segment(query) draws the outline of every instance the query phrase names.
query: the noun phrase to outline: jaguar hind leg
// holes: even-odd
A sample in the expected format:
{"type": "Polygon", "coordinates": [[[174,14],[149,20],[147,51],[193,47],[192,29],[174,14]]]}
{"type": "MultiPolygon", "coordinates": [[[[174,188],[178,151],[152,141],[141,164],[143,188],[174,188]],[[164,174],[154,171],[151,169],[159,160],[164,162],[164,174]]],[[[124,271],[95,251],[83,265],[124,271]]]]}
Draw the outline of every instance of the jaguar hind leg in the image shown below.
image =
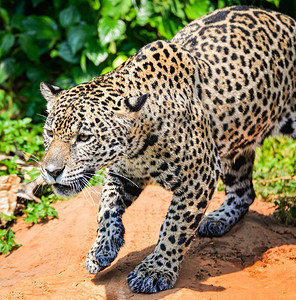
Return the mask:
{"type": "Polygon", "coordinates": [[[296,140],[296,102],[293,108],[293,106],[292,105],[291,112],[287,113],[287,115],[282,119],[284,120],[280,123],[280,127],[279,131],[281,135],[282,134],[290,137],[296,140]]]}
{"type": "Polygon", "coordinates": [[[248,211],[249,207],[253,202],[255,198],[255,193],[253,188],[252,179],[253,164],[255,156],[255,151],[249,151],[241,154],[233,160],[226,159],[222,159],[222,177],[225,187],[226,199],[222,205],[216,210],[204,216],[197,231],[197,235],[210,237],[217,236],[222,236],[232,228],[245,214],[248,211]]]}

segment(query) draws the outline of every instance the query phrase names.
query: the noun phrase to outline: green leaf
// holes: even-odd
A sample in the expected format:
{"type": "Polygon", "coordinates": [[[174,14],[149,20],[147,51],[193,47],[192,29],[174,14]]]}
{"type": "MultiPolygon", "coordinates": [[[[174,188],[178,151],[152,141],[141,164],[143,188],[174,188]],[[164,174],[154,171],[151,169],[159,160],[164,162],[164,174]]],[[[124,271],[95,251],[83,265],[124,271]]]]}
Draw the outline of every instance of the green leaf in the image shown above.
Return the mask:
{"type": "Polygon", "coordinates": [[[97,66],[107,59],[108,55],[108,52],[106,47],[102,47],[98,40],[95,38],[89,38],[86,44],[86,53],[85,53],[87,58],[94,63],[95,66],[97,66]]]}
{"type": "Polygon", "coordinates": [[[162,37],[169,40],[175,35],[178,30],[178,28],[174,19],[169,13],[169,11],[166,11],[162,16],[158,16],[158,17],[154,19],[158,30],[162,37]]]}
{"type": "Polygon", "coordinates": [[[151,1],[147,0],[141,0],[140,4],[138,8],[136,8],[137,14],[137,24],[141,26],[145,26],[149,21],[149,20],[153,14],[153,5],[151,1]]]}
{"type": "Polygon", "coordinates": [[[6,55],[9,51],[13,45],[15,40],[14,35],[8,32],[2,38],[0,44],[0,57],[6,55]]]}
{"type": "Polygon", "coordinates": [[[89,29],[90,29],[88,25],[78,25],[70,27],[67,33],[67,40],[71,50],[72,54],[75,55],[78,51],[82,49],[86,40],[89,35],[90,31],[89,29]]]}
{"type": "Polygon", "coordinates": [[[192,20],[196,19],[208,13],[209,11],[209,7],[210,3],[209,0],[200,0],[198,1],[194,1],[191,5],[190,2],[186,3],[185,10],[185,12],[188,18],[192,20]]]}
{"type": "Polygon", "coordinates": [[[113,41],[123,38],[124,32],[125,34],[126,27],[125,23],[121,20],[115,20],[110,17],[107,17],[100,19],[99,23],[98,32],[99,32],[100,42],[104,45],[113,41]]]}
{"type": "Polygon", "coordinates": [[[28,34],[24,33],[25,34],[20,34],[19,38],[19,42],[22,49],[25,52],[29,59],[35,62],[38,62],[39,60],[39,48],[37,43],[36,42],[35,38],[28,34]]]}
{"type": "Polygon", "coordinates": [[[64,41],[65,42],[62,42],[59,48],[58,52],[59,56],[65,60],[66,61],[75,64],[79,62],[79,57],[74,55],[73,54],[69,45],[68,42],[64,41]]]}
{"type": "Polygon", "coordinates": [[[67,28],[79,22],[80,20],[80,15],[78,10],[76,6],[72,5],[71,5],[66,8],[59,13],[59,21],[62,27],[67,28]]]}
{"type": "Polygon", "coordinates": [[[22,211],[27,215],[25,218],[25,222],[28,223],[33,222],[36,224],[40,220],[42,220],[48,217],[51,217],[58,218],[58,214],[54,208],[49,204],[51,200],[44,200],[44,197],[42,197],[42,202],[40,203],[29,203],[26,209],[22,211]]]}
{"type": "Polygon", "coordinates": [[[100,9],[101,5],[99,0],[88,0],[89,3],[92,8],[92,9],[96,10],[100,9]]]}
{"type": "MultiPolygon", "coordinates": [[[[0,110],[3,110],[6,104],[6,94],[5,90],[1,89],[0,90],[0,110]]],[[[1,132],[1,125],[0,127],[0,134],[1,132]]]]}
{"type": "Polygon", "coordinates": [[[4,23],[7,25],[9,25],[9,22],[10,20],[8,12],[3,8],[0,8],[0,16],[2,20],[3,18],[4,23]]]}
{"type": "Polygon", "coordinates": [[[101,75],[103,75],[112,71],[114,69],[110,66],[109,66],[105,68],[104,68],[101,73],[101,75]]]}
{"type": "Polygon", "coordinates": [[[95,66],[97,66],[99,65],[108,58],[108,52],[103,50],[102,51],[92,52],[87,52],[86,54],[87,58],[93,62],[95,66]]]}
{"type": "Polygon", "coordinates": [[[15,220],[16,218],[14,214],[10,215],[7,215],[2,212],[0,214],[0,219],[2,219],[9,222],[15,220]]]}
{"type": "Polygon", "coordinates": [[[104,17],[110,16],[112,19],[116,21],[117,20],[120,18],[124,18],[130,9],[132,5],[132,0],[103,0],[102,2],[101,15],[104,17]]]}
{"type": "Polygon", "coordinates": [[[266,0],[269,2],[273,4],[278,8],[279,8],[280,0],[266,0]]]}
{"type": "Polygon", "coordinates": [[[76,84],[79,84],[90,81],[92,79],[91,75],[82,71],[81,68],[77,67],[76,66],[73,70],[73,77],[76,84]]]}
{"type": "Polygon", "coordinates": [[[54,40],[58,39],[59,34],[58,27],[54,20],[49,17],[45,16],[30,16],[23,20],[23,25],[28,34],[32,35],[36,35],[38,39],[54,39],[54,40]]]}
{"type": "Polygon", "coordinates": [[[171,10],[173,14],[181,19],[184,19],[185,17],[184,8],[184,4],[179,2],[179,0],[174,0],[172,3],[171,10]]]}
{"type": "Polygon", "coordinates": [[[60,87],[64,89],[67,89],[75,85],[75,83],[72,78],[69,78],[71,77],[64,75],[66,74],[63,74],[61,75],[57,78],[56,79],[54,83],[55,85],[60,87]]]}
{"type": "Polygon", "coordinates": [[[45,81],[47,80],[47,70],[40,65],[32,65],[34,66],[30,66],[27,70],[26,73],[28,77],[31,81],[36,82],[40,81],[40,78],[45,81]]]}
{"type": "Polygon", "coordinates": [[[54,0],[53,3],[55,8],[58,10],[61,8],[63,2],[64,3],[66,2],[63,0],[54,0]]]}
{"type": "Polygon", "coordinates": [[[220,9],[225,7],[226,6],[226,2],[224,2],[228,0],[218,0],[218,3],[217,8],[219,8],[220,9]]]}
{"type": "Polygon", "coordinates": [[[25,18],[25,16],[21,14],[15,14],[12,16],[11,25],[12,27],[18,29],[16,30],[22,31],[24,30],[23,23],[23,22],[25,18]]]}
{"type": "Polygon", "coordinates": [[[0,254],[7,254],[7,253],[15,248],[20,247],[21,245],[15,243],[14,238],[15,236],[13,231],[12,231],[10,227],[8,230],[4,229],[1,229],[0,232],[0,254]]]}
{"type": "Polygon", "coordinates": [[[0,84],[1,84],[7,80],[9,76],[13,73],[14,69],[15,58],[8,58],[0,62],[0,84]]]}
{"type": "Polygon", "coordinates": [[[116,57],[116,60],[115,58],[112,64],[112,66],[114,69],[118,67],[119,66],[128,59],[128,57],[124,55],[120,55],[116,57]]]}
{"type": "Polygon", "coordinates": [[[86,52],[85,48],[82,52],[80,59],[80,65],[81,69],[85,74],[87,71],[87,67],[86,63],[87,65],[86,58],[86,52]]]}

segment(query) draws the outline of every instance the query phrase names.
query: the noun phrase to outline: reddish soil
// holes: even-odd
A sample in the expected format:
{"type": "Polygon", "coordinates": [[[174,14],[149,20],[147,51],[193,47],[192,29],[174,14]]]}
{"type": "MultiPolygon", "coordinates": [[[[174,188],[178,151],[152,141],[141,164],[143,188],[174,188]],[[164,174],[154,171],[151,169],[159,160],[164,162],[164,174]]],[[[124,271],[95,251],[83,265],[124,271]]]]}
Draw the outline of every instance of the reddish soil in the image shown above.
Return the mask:
{"type": "MultiPolygon", "coordinates": [[[[0,299],[170,299],[296,299],[296,228],[288,228],[277,224],[272,217],[273,208],[271,204],[255,201],[249,213],[228,234],[220,238],[198,238],[194,239],[183,263],[178,280],[174,289],[151,295],[138,295],[131,292],[124,277],[147,255],[152,251],[158,237],[159,229],[166,214],[172,194],[157,186],[149,186],[140,197],[126,212],[123,219],[126,228],[125,245],[120,251],[118,257],[109,268],[96,275],[89,275],[84,267],[85,257],[95,238],[97,204],[94,204],[82,194],[74,199],[54,204],[60,218],[29,227],[22,219],[13,228],[16,232],[16,242],[24,245],[7,256],[0,256],[0,299]]],[[[209,210],[214,210],[224,199],[223,193],[216,193],[209,210]]],[[[93,195],[96,203],[99,198],[93,195]]]]}

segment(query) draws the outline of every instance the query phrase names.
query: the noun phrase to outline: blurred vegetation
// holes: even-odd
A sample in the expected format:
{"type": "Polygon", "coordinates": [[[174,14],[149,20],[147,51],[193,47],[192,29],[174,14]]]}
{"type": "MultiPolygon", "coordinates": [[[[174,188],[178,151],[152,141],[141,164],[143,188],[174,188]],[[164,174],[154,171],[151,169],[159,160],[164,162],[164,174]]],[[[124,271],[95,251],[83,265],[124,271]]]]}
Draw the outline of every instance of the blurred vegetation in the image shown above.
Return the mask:
{"type": "MultiPolygon", "coordinates": [[[[15,173],[22,175],[16,160],[29,154],[33,160],[38,160],[43,156],[42,135],[42,123],[44,119],[45,103],[39,91],[39,81],[46,81],[64,88],[68,88],[91,79],[112,70],[143,46],[158,39],[171,39],[177,32],[191,21],[218,8],[240,4],[252,5],[281,11],[296,18],[296,0],[144,0],[0,0],[0,154],[11,155],[13,159],[3,159],[0,163],[0,175],[15,173]]],[[[255,172],[256,187],[262,198],[269,199],[275,194],[283,197],[295,195],[295,181],[291,180],[295,174],[295,143],[287,139],[269,139],[257,153],[255,172]],[[284,142],[282,147],[277,141],[284,142]]],[[[55,213],[48,208],[49,202],[43,198],[43,209],[55,213]]],[[[32,206],[27,208],[26,213],[37,212],[38,208],[32,206]]],[[[27,217],[34,222],[45,217],[41,212],[40,217],[27,217]]],[[[14,240],[10,232],[6,237],[2,236],[0,241],[9,238],[14,240]]],[[[32,178],[35,174],[29,174],[32,178]]]]}
{"type": "Polygon", "coordinates": [[[256,156],[253,175],[254,179],[254,187],[258,198],[262,200],[274,202],[276,210],[275,215],[278,220],[283,224],[296,226],[296,141],[286,137],[270,137],[265,140],[262,147],[256,149],[256,156]]]}
{"type": "Polygon", "coordinates": [[[256,154],[254,175],[254,187],[258,194],[258,198],[269,201],[277,197],[283,197],[287,195],[296,197],[296,143],[291,139],[284,137],[274,137],[272,138],[266,138],[262,147],[256,149],[256,154]]]}

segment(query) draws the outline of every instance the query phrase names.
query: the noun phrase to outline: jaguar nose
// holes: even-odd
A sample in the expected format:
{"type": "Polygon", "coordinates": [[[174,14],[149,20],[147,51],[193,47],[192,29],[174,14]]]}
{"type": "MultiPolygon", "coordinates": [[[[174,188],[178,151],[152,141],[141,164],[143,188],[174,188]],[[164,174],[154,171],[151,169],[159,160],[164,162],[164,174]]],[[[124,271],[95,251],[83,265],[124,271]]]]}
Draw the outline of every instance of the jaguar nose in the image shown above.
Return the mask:
{"type": "Polygon", "coordinates": [[[46,169],[45,167],[46,172],[52,177],[55,179],[61,174],[62,174],[65,168],[65,166],[64,166],[61,168],[57,168],[56,166],[50,165],[49,166],[48,165],[46,169]]]}

